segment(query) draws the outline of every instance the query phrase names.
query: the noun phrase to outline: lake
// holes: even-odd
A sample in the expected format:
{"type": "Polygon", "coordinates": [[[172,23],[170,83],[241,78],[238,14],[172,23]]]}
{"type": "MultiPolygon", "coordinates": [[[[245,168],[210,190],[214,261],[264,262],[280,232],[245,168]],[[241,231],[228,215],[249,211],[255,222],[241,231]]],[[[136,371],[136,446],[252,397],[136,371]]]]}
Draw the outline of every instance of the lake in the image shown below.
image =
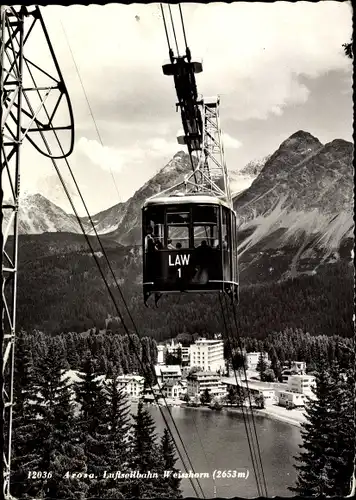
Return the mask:
{"type": "MultiPolygon", "coordinates": [[[[224,498],[239,496],[247,498],[253,498],[258,496],[256,483],[246,433],[243,416],[237,413],[218,412],[207,409],[202,409],[171,407],[170,410],[189,456],[195,473],[209,473],[210,478],[198,479],[206,498],[214,498],[214,481],[211,476],[214,470],[227,470],[250,471],[247,479],[215,479],[216,497],[224,498]]],[[[296,472],[293,466],[295,456],[299,451],[298,445],[302,442],[299,428],[279,421],[275,421],[259,415],[255,415],[255,423],[260,449],[265,479],[267,485],[268,497],[275,496],[294,496],[287,488],[295,484],[296,472]]],[[[167,408],[162,408],[186,464],[186,470],[179,461],[176,466],[184,472],[191,469],[184,450],[175,430],[167,408]]],[[[159,408],[155,406],[147,406],[156,423],[158,434],[162,434],[165,424],[159,408]]],[[[184,496],[197,497],[189,479],[182,479],[181,486],[184,496]]],[[[195,479],[193,480],[201,498],[203,497],[195,479]]],[[[255,442],[253,426],[251,425],[254,443],[255,442]]]]}

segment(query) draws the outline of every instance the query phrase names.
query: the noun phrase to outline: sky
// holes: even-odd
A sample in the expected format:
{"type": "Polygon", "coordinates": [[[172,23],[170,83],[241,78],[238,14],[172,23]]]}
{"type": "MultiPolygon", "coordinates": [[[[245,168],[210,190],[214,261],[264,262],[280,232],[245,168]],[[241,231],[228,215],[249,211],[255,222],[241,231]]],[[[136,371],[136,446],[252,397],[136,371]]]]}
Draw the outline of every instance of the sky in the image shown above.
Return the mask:
{"type": "MultiPolygon", "coordinates": [[[[274,152],[285,139],[300,129],[306,130],[325,143],[337,138],[352,141],[352,63],[343,53],[342,44],[350,40],[352,31],[352,12],[350,3],[329,1],[292,3],[283,1],[272,3],[245,2],[198,4],[181,4],[188,43],[194,59],[203,59],[203,73],[196,75],[198,92],[206,96],[221,95],[220,114],[228,169],[241,169],[250,161],[274,152]]],[[[176,136],[181,127],[179,114],[175,109],[176,98],[173,78],[162,75],[162,64],[168,57],[168,49],[159,4],[110,4],[85,6],[77,5],[40,7],[69,92],[74,112],[75,128],[75,147],[69,161],[91,213],[96,213],[127,199],[184,147],[177,145],[176,136]],[[94,123],[83,89],[82,83],[95,119],[94,123]]],[[[68,205],[51,161],[38,153],[29,143],[25,141],[22,153],[21,190],[26,193],[39,192],[67,210],[68,205]]],[[[46,46],[42,38],[34,33],[25,47],[26,55],[45,67],[49,62],[46,46]]],[[[184,49],[178,7],[172,5],[180,52],[184,49]]],[[[59,161],[61,171],[67,179],[65,162],[59,161]]],[[[78,204],[78,213],[83,214],[83,208],[78,204]]],[[[64,110],[59,117],[67,120],[64,110]]]]}

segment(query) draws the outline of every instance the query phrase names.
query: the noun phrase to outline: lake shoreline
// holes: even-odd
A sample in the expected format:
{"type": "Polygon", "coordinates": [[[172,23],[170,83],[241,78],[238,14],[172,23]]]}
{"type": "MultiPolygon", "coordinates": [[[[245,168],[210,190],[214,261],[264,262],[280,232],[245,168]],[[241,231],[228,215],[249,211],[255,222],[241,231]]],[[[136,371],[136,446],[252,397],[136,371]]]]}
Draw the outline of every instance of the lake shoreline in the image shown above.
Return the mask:
{"type": "MultiPolygon", "coordinates": [[[[284,408],[274,405],[270,407],[267,406],[263,409],[253,408],[253,414],[268,418],[275,421],[279,421],[299,428],[301,427],[301,423],[306,421],[305,417],[298,412],[296,415],[290,414],[291,410],[285,410],[284,408]],[[283,413],[288,411],[288,414],[283,413]]],[[[189,406],[185,403],[179,405],[168,406],[171,408],[184,408],[194,410],[204,411],[209,412],[213,412],[217,411],[206,406],[189,406]]],[[[233,414],[233,413],[242,414],[241,408],[237,407],[230,407],[224,406],[221,411],[221,412],[233,414]]],[[[248,414],[252,414],[249,407],[245,407],[248,414]]],[[[137,401],[132,401],[132,403],[137,404],[137,401]]],[[[153,404],[153,406],[157,407],[157,404],[153,404]]],[[[165,404],[160,406],[165,407],[165,404]]],[[[218,410],[217,413],[220,413],[218,410]]]]}
{"type": "MultiPolygon", "coordinates": [[[[299,420],[295,418],[291,415],[285,415],[272,411],[267,407],[264,409],[253,408],[253,415],[260,415],[264,417],[269,418],[273,420],[282,422],[300,428],[303,420],[299,420]]],[[[235,413],[242,414],[241,408],[233,407],[225,407],[220,411],[227,413],[235,413]]],[[[193,407],[185,405],[181,405],[182,408],[185,408],[197,410],[203,410],[211,412],[216,411],[206,407],[193,407]]],[[[246,409],[249,414],[251,413],[249,407],[246,407],[246,409]]]]}
{"type": "MultiPolygon", "coordinates": [[[[254,415],[260,415],[264,417],[269,418],[276,421],[280,421],[300,428],[302,422],[288,415],[283,415],[275,413],[269,411],[268,407],[264,409],[253,408],[254,415]]],[[[241,408],[224,408],[229,413],[242,413],[241,408]]],[[[250,410],[247,408],[248,412],[250,410]]]]}

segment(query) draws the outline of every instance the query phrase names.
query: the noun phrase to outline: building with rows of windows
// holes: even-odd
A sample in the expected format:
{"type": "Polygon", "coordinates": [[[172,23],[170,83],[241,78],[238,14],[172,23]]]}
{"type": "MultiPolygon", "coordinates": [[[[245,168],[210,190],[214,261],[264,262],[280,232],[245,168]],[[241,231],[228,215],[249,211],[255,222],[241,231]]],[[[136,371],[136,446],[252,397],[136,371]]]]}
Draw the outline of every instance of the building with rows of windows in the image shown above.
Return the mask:
{"type": "Polygon", "coordinates": [[[198,340],[190,346],[190,365],[191,367],[195,366],[200,367],[202,371],[220,372],[221,373],[225,372],[224,346],[222,340],[216,339],[208,340],[204,338],[198,340]]]}
{"type": "Polygon", "coordinates": [[[292,392],[304,394],[311,397],[313,396],[312,387],[315,386],[315,377],[310,375],[291,375],[288,379],[288,389],[292,392]]]}
{"type": "Polygon", "coordinates": [[[135,398],[139,398],[143,392],[144,386],[144,377],[138,375],[134,375],[129,374],[125,375],[121,375],[117,377],[117,384],[119,389],[123,389],[129,396],[135,398]]]}
{"type": "Polygon", "coordinates": [[[226,395],[226,389],[219,375],[210,371],[199,371],[188,375],[187,380],[187,394],[192,397],[197,395],[201,396],[207,388],[212,397],[220,397],[226,395]]]}

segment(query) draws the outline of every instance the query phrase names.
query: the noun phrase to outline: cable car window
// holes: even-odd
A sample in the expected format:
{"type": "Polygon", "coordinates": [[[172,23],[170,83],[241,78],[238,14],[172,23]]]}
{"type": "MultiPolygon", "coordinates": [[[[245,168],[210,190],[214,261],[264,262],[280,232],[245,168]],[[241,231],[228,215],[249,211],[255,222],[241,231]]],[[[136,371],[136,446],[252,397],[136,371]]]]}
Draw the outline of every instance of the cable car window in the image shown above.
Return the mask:
{"type": "Polygon", "coordinates": [[[161,249],[163,248],[164,240],[164,207],[150,207],[145,210],[144,215],[144,224],[145,246],[145,252],[148,252],[161,249]]]}
{"type": "Polygon", "coordinates": [[[227,250],[228,252],[230,249],[230,230],[228,213],[227,209],[223,206],[222,215],[222,229],[221,227],[222,235],[222,241],[223,249],[227,250]]]}
{"type": "Polygon", "coordinates": [[[219,210],[217,206],[201,205],[192,207],[193,229],[193,243],[195,248],[201,245],[202,241],[205,240],[210,247],[219,247],[219,229],[218,222],[219,210]]]}
{"type": "Polygon", "coordinates": [[[167,224],[188,224],[189,222],[190,217],[190,213],[188,212],[182,212],[178,213],[167,213],[167,224]]]}
{"type": "Polygon", "coordinates": [[[189,225],[185,226],[167,226],[167,244],[168,242],[167,248],[172,249],[190,248],[189,241],[189,225]]]}
{"type": "Polygon", "coordinates": [[[169,206],[171,207],[167,207],[167,213],[166,218],[167,224],[189,224],[190,220],[190,212],[189,207],[183,206],[169,206]]]}
{"type": "Polygon", "coordinates": [[[206,225],[202,226],[194,225],[193,232],[193,243],[195,248],[201,244],[205,240],[209,246],[214,247],[218,247],[219,243],[218,225],[206,225]]]}
{"type": "Polygon", "coordinates": [[[192,207],[192,216],[193,224],[218,224],[218,207],[214,206],[205,205],[196,205],[192,207]]]}

